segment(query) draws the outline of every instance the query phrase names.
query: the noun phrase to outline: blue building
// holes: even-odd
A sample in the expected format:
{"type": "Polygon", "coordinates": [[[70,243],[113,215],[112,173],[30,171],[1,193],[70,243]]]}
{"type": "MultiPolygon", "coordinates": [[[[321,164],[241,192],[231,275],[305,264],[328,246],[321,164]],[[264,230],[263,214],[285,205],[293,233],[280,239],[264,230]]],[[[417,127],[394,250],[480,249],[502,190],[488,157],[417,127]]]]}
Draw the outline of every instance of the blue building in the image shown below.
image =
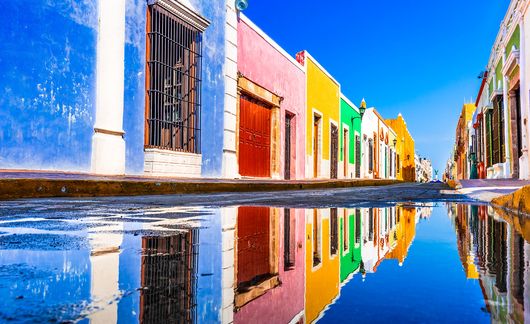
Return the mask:
{"type": "Polygon", "coordinates": [[[3,22],[0,26],[0,62],[2,69],[0,82],[0,169],[21,169],[89,172],[99,174],[144,174],[166,176],[192,176],[231,177],[237,175],[237,161],[235,152],[237,77],[237,17],[232,1],[168,0],[45,0],[25,1],[8,1],[0,15],[3,22]]]}

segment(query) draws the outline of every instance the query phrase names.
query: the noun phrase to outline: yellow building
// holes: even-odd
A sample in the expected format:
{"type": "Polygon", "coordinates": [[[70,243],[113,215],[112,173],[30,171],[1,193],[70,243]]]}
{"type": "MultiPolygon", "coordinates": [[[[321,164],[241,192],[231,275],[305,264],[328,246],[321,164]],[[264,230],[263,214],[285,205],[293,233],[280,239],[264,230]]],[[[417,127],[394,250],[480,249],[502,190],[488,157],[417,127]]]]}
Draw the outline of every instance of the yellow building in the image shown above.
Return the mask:
{"type": "Polygon", "coordinates": [[[340,257],[338,217],[338,210],[336,209],[306,209],[306,266],[305,316],[306,322],[310,323],[319,317],[322,311],[337,298],[339,294],[340,276],[340,257]]]}
{"type": "Polygon", "coordinates": [[[338,171],[340,116],[340,85],[307,51],[303,51],[297,54],[297,59],[304,67],[306,71],[307,99],[306,160],[306,178],[338,178],[338,171]]]}
{"type": "Polygon", "coordinates": [[[402,115],[400,113],[396,119],[388,119],[384,121],[396,132],[397,138],[396,146],[397,158],[397,179],[405,181],[413,182],[416,180],[415,169],[415,144],[413,138],[408,130],[407,125],[402,115]]]}

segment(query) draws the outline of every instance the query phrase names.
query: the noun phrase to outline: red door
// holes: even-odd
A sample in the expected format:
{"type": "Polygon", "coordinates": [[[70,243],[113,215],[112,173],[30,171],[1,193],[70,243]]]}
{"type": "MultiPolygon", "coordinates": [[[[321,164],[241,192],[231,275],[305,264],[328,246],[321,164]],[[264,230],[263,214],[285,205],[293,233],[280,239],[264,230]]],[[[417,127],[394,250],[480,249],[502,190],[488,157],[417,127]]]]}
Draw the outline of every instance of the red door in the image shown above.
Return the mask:
{"type": "Polygon", "coordinates": [[[237,281],[238,285],[248,283],[268,275],[270,272],[269,258],[270,240],[269,208],[265,207],[239,207],[237,221],[237,281]]]}
{"type": "Polygon", "coordinates": [[[242,95],[240,99],[240,117],[239,140],[239,171],[242,176],[259,177],[270,177],[270,130],[271,110],[269,106],[248,96],[242,95]]]}

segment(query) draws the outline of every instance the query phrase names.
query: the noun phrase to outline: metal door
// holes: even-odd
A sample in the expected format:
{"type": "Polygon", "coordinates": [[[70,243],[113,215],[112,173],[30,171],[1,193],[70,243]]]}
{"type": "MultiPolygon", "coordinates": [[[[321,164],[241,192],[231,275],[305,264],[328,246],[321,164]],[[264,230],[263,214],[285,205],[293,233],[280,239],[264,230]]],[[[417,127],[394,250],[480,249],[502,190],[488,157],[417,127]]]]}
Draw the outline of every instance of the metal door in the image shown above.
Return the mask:
{"type": "Polygon", "coordinates": [[[330,176],[333,180],[338,178],[338,145],[338,129],[335,125],[331,125],[331,154],[330,165],[331,169],[330,176]]]}
{"type": "Polygon", "coordinates": [[[291,178],[291,125],[292,116],[291,116],[287,114],[285,117],[285,147],[284,176],[287,181],[291,178]]]}
{"type": "Polygon", "coordinates": [[[269,208],[265,207],[239,207],[237,219],[237,281],[238,285],[248,283],[260,278],[270,273],[269,261],[270,241],[270,235],[269,208]]]}
{"type": "Polygon", "coordinates": [[[242,95],[240,99],[240,116],[239,139],[239,171],[242,176],[261,177],[270,177],[270,129],[271,111],[269,106],[248,96],[242,95]]]}

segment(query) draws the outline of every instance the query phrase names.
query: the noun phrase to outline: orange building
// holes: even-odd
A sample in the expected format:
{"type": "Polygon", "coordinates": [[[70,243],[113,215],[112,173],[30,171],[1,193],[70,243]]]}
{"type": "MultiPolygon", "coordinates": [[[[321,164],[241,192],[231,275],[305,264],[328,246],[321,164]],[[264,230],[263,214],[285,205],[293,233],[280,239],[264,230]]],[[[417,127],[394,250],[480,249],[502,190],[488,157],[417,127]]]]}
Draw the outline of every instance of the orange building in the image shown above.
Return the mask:
{"type": "Polygon", "coordinates": [[[388,119],[384,122],[391,127],[395,132],[397,137],[396,148],[396,164],[397,162],[396,168],[397,172],[396,176],[398,180],[413,182],[416,180],[415,169],[415,144],[413,138],[408,130],[407,125],[402,115],[400,113],[396,119],[388,119]]]}
{"type": "Polygon", "coordinates": [[[401,266],[408,254],[409,249],[415,237],[416,231],[416,208],[403,206],[397,206],[397,224],[396,229],[397,243],[394,249],[387,255],[387,259],[396,259],[401,266]]]}

